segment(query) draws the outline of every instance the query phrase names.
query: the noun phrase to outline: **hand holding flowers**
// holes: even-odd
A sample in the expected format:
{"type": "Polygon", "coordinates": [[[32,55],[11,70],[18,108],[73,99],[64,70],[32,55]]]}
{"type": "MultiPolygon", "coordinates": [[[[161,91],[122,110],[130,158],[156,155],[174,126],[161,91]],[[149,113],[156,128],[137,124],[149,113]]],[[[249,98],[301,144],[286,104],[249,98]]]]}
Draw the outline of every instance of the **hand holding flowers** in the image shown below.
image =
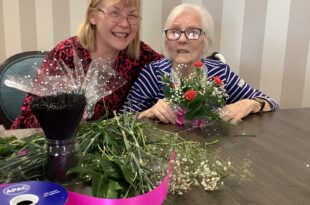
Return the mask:
{"type": "Polygon", "coordinates": [[[174,111],[167,101],[166,99],[159,99],[155,105],[148,109],[140,113],[139,112],[138,119],[148,118],[151,119],[157,119],[164,123],[170,123],[175,124],[175,117],[174,111]]]}

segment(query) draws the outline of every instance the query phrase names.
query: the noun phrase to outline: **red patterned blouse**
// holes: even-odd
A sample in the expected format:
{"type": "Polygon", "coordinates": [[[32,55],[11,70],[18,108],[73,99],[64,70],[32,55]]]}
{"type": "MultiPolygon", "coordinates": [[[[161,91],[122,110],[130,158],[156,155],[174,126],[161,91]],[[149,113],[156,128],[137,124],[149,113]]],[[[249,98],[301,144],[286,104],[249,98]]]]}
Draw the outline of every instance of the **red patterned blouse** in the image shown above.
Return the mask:
{"type": "MultiPolygon", "coordinates": [[[[125,100],[130,89],[133,84],[137,78],[140,72],[144,67],[144,65],[148,64],[149,62],[158,60],[162,58],[163,56],[152,49],[146,44],[140,41],[140,57],[138,60],[130,57],[124,52],[120,52],[115,62],[115,66],[114,68],[123,78],[127,80],[126,84],[113,92],[112,94],[105,97],[97,102],[94,109],[94,113],[91,120],[96,120],[103,116],[107,115],[109,117],[113,116],[113,111],[118,111],[125,100]]],[[[77,40],[77,37],[72,37],[59,43],[54,49],[50,51],[47,57],[49,59],[53,59],[62,60],[69,68],[74,69],[73,56],[74,50],[78,55],[81,60],[84,68],[86,72],[91,62],[90,52],[80,46],[77,40]]],[[[28,94],[24,100],[23,104],[21,108],[21,114],[16,118],[12,124],[11,129],[41,127],[37,120],[33,114],[29,105],[30,100],[32,99],[32,95],[28,94]]],[[[44,68],[44,63],[40,66],[44,68]]]]}

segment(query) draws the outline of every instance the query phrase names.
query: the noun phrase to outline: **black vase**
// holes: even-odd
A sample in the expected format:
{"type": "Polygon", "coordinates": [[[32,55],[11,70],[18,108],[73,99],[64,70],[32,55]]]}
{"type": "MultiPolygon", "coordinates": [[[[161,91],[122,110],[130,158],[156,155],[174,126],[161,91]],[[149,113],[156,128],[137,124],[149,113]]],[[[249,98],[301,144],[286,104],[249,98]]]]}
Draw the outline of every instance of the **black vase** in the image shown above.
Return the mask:
{"type": "Polygon", "coordinates": [[[85,109],[86,101],[85,95],[73,93],[62,93],[60,94],[34,98],[31,102],[30,106],[34,114],[38,120],[45,134],[47,145],[46,144],[47,152],[47,159],[45,167],[45,175],[47,180],[64,183],[69,181],[71,177],[66,174],[69,169],[73,167],[77,163],[79,154],[78,153],[78,146],[75,141],[75,134],[82,118],[85,109]]]}
{"type": "Polygon", "coordinates": [[[70,139],[60,140],[53,140],[47,139],[47,160],[45,166],[45,178],[48,180],[56,182],[65,183],[70,181],[74,178],[73,174],[68,175],[67,172],[68,170],[76,165],[79,159],[79,152],[78,145],[75,141],[75,138],[68,138],[70,139]]]}

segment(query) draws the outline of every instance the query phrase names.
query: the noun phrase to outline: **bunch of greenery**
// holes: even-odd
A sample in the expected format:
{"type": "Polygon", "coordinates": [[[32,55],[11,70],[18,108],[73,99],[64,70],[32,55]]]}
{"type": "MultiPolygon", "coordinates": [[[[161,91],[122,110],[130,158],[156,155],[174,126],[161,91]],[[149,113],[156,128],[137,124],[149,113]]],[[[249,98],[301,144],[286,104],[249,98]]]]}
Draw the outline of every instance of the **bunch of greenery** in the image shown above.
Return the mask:
{"type": "Polygon", "coordinates": [[[17,139],[16,137],[0,138],[0,183],[7,183],[23,181],[38,180],[43,179],[43,164],[46,158],[46,152],[44,148],[45,138],[40,135],[33,135],[33,136],[21,139],[17,139]]]}
{"type": "MultiPolygon", "coordinates": [[[[174,171],[170,179],[170,189],[171,193],[183,194],[194,186],[202,186],[205,190],[210,191],[218,189],[222,186],[222,179],[231,174],[234,168],[229,160],[223,160],[220,156],[218,151],[213,149],[208,149],[208,146],[192,141],[185,140],[176,133],[167,132],[159,129],[153,124],[148,121],[136,121],[136,115],[122,115],[110,119],[84,124],[77,133],[77,141],[80,148],[80,160],[79,164],[68,172],[73,173],[79,173],[76,180],[84,183],[92,187],[93,196],[108,198],[121,198],[139,195],[148,192],[158,185],[163,179],[166,174],[167,165],[169,161],[169,157],[172,151],[176,151],[176,158],[172,161],[174,164],[174,171]]],[[[28,138],[20,139],[12,138],[1,139],[0,150],[0,183],[15,182],[29,180],[43,180],[43,165],[46,160],[46,154],[44,146],[44,136],[36,135],[28,138]]]]}
{"type": "MultiPolygon", "coordinates": [[[[137,122],[135,115],[124,115],[122,116],[116,116],[115,118],[94,123],[86,124],[80,130],[77,136],[81,152],[81,159],[80,164],[69,172],[76,172],[81,174],[81,180],[91,185],[94,196],[108,198],[122,198],[142,194],[151,190],[155,187],[157,183],[153,178],[156,172],[164,173],[168,161],[171,148],[162,152],[156,150],[162,141],[152,132],[146,134],[146,130],[151,129],[149,124],[141,122],[137,122]],[[155,165],[161,165],[161,169],[155,169],[155,165]]],[[[156,134],[160,134],[158,131],[156,134]]]]}

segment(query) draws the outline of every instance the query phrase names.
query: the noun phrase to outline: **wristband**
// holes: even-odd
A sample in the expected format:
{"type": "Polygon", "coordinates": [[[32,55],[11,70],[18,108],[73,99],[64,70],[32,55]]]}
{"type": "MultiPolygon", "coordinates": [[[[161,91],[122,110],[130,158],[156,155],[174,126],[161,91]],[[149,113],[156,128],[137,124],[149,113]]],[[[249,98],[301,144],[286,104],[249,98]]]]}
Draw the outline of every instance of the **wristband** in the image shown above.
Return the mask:
{"type": "Polygon", "coordinates": [[[256,113],[258,113],[262,112],[266,102],[262,99],[260,98],[253,98],[251,99],[261,104],[259,105],[261,106],[258,112],[256,113]]]}

